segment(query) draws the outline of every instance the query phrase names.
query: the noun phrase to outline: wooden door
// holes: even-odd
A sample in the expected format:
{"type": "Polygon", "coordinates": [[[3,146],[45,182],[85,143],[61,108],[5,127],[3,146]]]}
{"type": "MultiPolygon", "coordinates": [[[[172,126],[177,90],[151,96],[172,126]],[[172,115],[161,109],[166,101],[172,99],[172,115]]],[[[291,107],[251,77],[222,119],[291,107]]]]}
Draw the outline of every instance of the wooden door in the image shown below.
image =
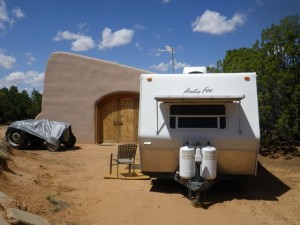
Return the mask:
{"type": "Polygon", "coordinates": [[[116,122],[117,120],[117,113],[116,115],[117,108],[116,101],[116,97],[112,98],[109,101],[105,102],[101,108],[101,112],[102,122],[101,126],[102,130],[101,135],[102,133],[102,138],[103,142],[110,143],[112,143],[116,141],[117,139],[117,131],[113,125],[115,120],[116,122]]]}
{"type": "Polygon", "coordinates": [[[135,100],[132,98],[120,98],[119,104],[120,110],[119,109],[120,115],[120,120],[121,124],[119,127],[119,140],[118,142],[124,143],[133,142],[136,140],[135,121],[135,109],[136,111],[135,104],[135,100]]]}
{"type": "Polygon", "coordinates": [[[100,119],[99,122],[101,124],[97,125],[100,127],[98,134],[98,142],[107,143],[137,143],[138,113],[138,97],[133,95],[117,96],[111,97],[102,102],[100,107],[98,109],[98,115],[100,119]]]}

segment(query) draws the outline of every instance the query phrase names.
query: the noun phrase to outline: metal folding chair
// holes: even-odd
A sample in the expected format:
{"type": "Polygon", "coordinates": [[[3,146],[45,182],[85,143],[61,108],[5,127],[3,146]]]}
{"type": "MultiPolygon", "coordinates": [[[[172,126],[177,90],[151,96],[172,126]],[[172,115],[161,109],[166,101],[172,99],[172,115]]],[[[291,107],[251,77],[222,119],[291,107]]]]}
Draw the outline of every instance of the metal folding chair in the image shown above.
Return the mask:
{"type": "Polygon", "coordinates": [[[118,178],[119,170],[119,164],[128,164],[129,166],[129,174],[131,171],[131,167],[133,164],[133,173],[135,170],[135,158],[137,147],[137,145],[135,144],[124,144],[118,146],[118,153],[116,156],[116,158],[113,157],[113,153],[111,153],[110,158],[110,175],[112,172],[112,166],[117,165],[117,176],[118,178]]]}

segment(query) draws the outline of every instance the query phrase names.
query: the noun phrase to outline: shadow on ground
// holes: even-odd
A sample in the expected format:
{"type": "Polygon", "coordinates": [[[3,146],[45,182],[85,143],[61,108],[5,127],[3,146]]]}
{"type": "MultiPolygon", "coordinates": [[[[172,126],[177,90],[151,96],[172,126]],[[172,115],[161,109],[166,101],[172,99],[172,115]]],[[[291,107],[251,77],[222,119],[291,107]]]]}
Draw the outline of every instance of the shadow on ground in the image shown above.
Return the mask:
{"type": "MultiPolygon", "coordinates": [[[[222,180],[218,182],[209,189],[206,193],[202,193],[203,199],[203,208],[207,208],[215,204],[233,200],[243,200],[241,199],[251,200],[277,201],[279,197],[289,191],[290,187],[285,184],[278,178],[271,173],[258,162],[258,171],[256,177],[248,177],[243,179],[233,180],[222,180]]],[[[175,193],[179,193],[188,198],[188,189],[184,186],[172,180],[164,180],[163,183],[160,179],[160,181],[154,183],[150,191],[154,192],[158,192],[170,194],[175,193]]]]}
{"type": "MultiPolygon", "coordinates": [[[[19,151],[26,150],[44,150],[49,151],[46,146],[47,145],[44,144],[40,145],[29,145],[25,148],[19,151]]],[[[56,152],[62,152],[69,151],[80,150],[81,148],[80,146],[68,147],[66,147],[62,145],[56,152]]]]}

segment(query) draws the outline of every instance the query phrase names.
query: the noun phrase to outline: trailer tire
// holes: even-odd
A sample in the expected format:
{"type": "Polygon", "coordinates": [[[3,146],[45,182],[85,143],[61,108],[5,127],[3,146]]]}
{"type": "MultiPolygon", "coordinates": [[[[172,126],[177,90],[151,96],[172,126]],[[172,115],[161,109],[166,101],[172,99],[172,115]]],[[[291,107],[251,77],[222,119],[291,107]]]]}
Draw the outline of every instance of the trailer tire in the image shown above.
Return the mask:
{"type": "Polygon", "coordinates": [[[23,131],[18,129],[11,129],[8,134],[8,141],[11,147],[18,149],[24,149],[28,144],[29,143],[26,132],[23,131]]]}
{"type": "Polygon", "coordinates": [[[63,143],[66,147],[70,148],[74,147],[74,146],[76,142],[76,138],[72,132],[70,132],[70,135],[69,140],[63,142],[63,143]]]}

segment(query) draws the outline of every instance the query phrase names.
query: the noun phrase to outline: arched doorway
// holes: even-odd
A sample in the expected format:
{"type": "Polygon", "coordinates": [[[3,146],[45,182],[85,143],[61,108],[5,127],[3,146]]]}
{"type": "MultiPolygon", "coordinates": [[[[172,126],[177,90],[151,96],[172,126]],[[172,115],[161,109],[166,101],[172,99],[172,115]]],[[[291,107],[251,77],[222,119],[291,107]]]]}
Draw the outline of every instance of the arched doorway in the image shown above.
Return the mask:
{"type": "Polygon", "coordinates": [[[139,95],[135,93],[136,94],[116,94],[108,96],[102,100],[97,103],[96,108],[96,118],[96,137],[97,143],[137,143],[138,139],[138,122],[139,100],[139,95]]]}

